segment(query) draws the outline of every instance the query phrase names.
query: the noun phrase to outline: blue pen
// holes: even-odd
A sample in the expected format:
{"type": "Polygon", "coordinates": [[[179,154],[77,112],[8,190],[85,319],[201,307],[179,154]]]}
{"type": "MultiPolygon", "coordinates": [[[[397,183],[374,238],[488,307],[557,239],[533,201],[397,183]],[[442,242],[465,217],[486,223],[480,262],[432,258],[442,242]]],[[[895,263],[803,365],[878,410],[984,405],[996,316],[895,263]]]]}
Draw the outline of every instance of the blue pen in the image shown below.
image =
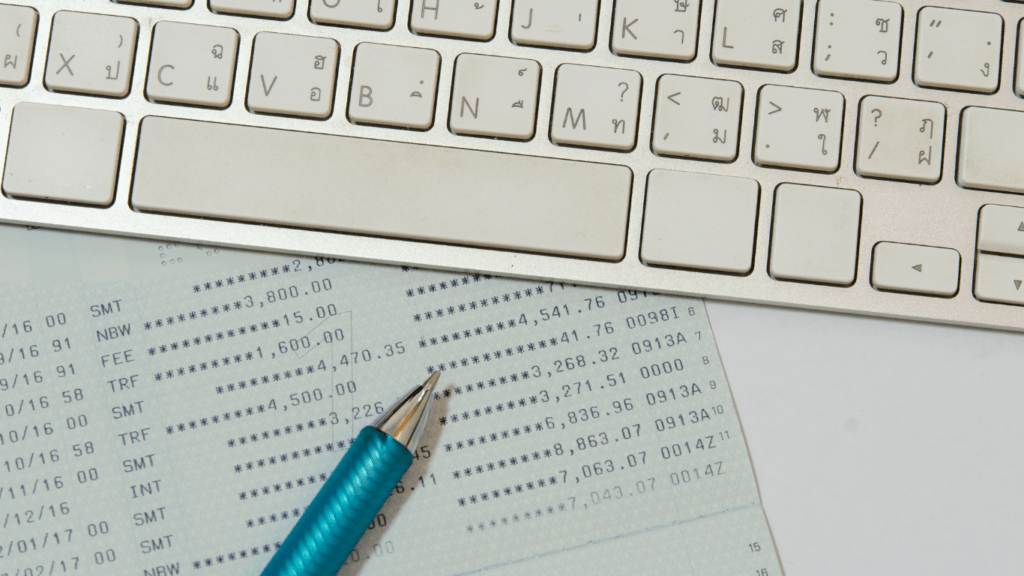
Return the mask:
{"type": "Polygon", "coordinates": [[[433,400],[433,390],[440,374],[436,371],[427,380],[390,408],[374,424],[363,429],[264,570],[261,576],[333,576],[340,568],[412,462],[412,454],[426,425],[433,400]]]}

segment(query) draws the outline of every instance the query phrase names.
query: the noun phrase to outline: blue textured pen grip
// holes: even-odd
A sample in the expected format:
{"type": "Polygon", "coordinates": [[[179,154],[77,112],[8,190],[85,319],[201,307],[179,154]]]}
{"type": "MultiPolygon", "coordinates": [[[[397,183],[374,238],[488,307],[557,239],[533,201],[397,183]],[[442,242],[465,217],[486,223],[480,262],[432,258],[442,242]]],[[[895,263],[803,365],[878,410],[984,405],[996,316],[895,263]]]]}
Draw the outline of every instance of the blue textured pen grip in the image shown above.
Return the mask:
{"type": "Polygon", "coordinates": [[[334,576],[366,530],[412,462],[412,455],[406,448],[386,434],[372,427],[366,427],[361,432],[263,572],[262,576],[334,576]]]}

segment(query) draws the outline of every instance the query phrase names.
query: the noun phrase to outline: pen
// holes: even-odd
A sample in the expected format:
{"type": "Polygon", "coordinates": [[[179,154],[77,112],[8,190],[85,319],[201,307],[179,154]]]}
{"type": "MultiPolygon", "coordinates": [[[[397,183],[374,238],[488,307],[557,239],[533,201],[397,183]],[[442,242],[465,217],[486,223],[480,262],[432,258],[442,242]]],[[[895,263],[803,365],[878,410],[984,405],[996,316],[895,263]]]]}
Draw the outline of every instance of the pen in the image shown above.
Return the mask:
{"type": "Polygon", "coordinates": [[[372,425],[363,429],[264,570],[261,576],[333,576],[340,568],[392,491],[413,462],[412,454],[425,427],[433,400],[433,389],[441,374],[435,371],[427,380],[390,408],[372,425]]]}

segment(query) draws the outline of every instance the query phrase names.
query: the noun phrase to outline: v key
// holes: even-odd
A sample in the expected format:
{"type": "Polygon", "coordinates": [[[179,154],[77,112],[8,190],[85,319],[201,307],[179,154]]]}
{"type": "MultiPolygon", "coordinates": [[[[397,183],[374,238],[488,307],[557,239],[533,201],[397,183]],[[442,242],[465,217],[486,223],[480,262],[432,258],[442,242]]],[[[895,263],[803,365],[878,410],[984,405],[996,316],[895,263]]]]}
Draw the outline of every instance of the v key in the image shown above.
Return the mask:
{"type": "Polygon", "coordinates": [[[278,76],[274,76],[271,82],[269,87],[268,87],[264,77],[261,73],[261,80],[265,94],[265,96],[269,96],[269,95],[275,84],[278,76]]]}

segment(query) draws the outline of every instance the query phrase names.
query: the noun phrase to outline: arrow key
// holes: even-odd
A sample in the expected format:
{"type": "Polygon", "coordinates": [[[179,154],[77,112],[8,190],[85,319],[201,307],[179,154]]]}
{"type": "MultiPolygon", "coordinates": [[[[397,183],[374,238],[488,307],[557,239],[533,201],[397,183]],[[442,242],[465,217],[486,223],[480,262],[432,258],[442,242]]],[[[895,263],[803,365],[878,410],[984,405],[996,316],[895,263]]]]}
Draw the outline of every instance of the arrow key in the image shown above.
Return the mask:
{"type": "Polygon", "coordinates": [[[880,242],[873,247],[872,284],[876,289],[933,296],[952,297],[958,292],[961,260],[960,253],[953,249],[886,242],[880,242]]]}
{"type": "Polygon", "coordinates": [[[1024,259],[984,254],[979,254],[975,282],[975,296],[982,301],[1024,305],[1024,259]]]}
{"type": "Polygon", "coordinates": [[[987,205],[982,207],[979,218],[978,249],[983,252],[989,252],[1020,256],[1024,256],[1024,208],[995,205],[987,205]]]}

